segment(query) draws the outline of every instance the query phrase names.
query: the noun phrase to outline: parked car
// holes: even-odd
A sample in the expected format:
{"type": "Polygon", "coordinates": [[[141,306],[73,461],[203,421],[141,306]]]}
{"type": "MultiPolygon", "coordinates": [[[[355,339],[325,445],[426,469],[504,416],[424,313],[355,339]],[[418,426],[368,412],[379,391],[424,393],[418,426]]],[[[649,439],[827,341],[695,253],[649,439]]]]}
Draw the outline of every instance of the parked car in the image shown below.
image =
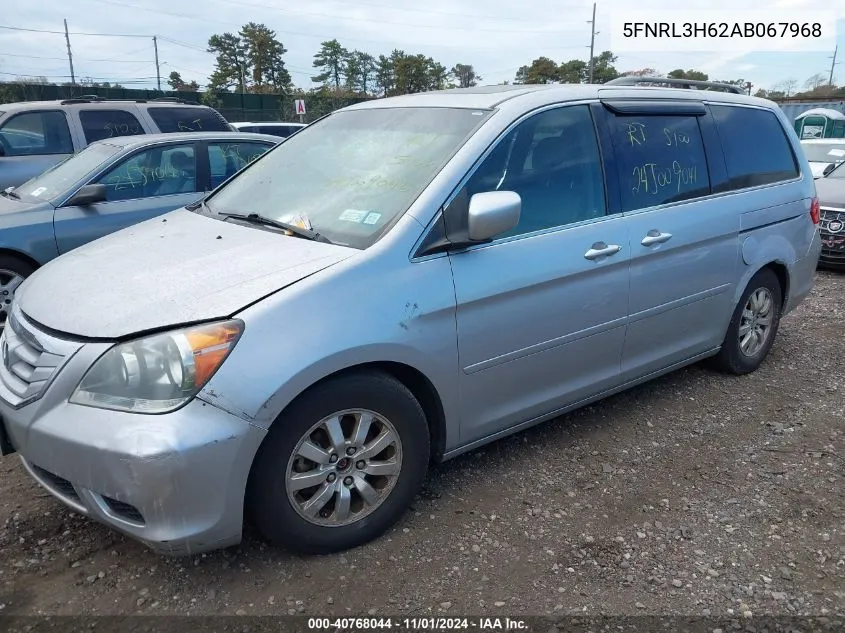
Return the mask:
{"type": "Polygon", "coordinates": [[[810,139],[801,141],[802,148],[809,162],[814,178],[821,178],[839,164],[845,161],[845,139],[841,139],[825,138],[826,139],[810,139]]]}
{"type": "Polygon", "coordinates": [[[322,118],[261,157],[203,200],[68,253],[38,270],[20,286],[0,347],[0,413],[7,433],[6,452],[16,450],[35,481],[71,507],[166,553],[195,553],[239,543],[245,515],[266,539],[301,552],[330,552],[366,543],[392,525],[415,497],[428,466],[704,358],[733,375],[757,370],[774,343],[781,316],[790,313],[811,291],[820,249],[819,212],[811,171],[793,128],[775,103],[737,93],[607,85],[493,86],[410,95],[356,104],[322,118]]]}
{"type": "Polygon", "coordinates": [[[298,123],[272,122],[234,122],[230,124],[237,130],[244,132],[250,132],[274,135],[286,138],[303,128],[306,127],[306,124],[298,123]]]}
{"type": "Polygon", "coordinates": [[[231,127],[217,111],[209,107],[171,98],[155,99],[146,101],[108,100],[92,97],[82,97],[57,101],[38,101],[0,104],[0,190],[19,185],[86,147],[90,143],[107,138],[141,134],[199,131],[215,132],[232,131],[231,127]]]}
{"type": "Polygon", "coordinates": [[[223,132],[219,133],[182,133],[121,137],[93,143],[84,150],[17,188],[4,192],[0,200],[0,329],[5,325],[14,289],[37,268],[56,257],[88,242],[133,224],[165,213],[193,202],[280,141],[277,137],[244,133],[223,132]]]}
{"type": "Polygon", "coordinates": [[[823,267],[840,270],[845,270],[845,163],[841,163],[824,177],[816,181],[816,187],[820,202],[820,228],[822,244],[820,263],[823,267]]]}

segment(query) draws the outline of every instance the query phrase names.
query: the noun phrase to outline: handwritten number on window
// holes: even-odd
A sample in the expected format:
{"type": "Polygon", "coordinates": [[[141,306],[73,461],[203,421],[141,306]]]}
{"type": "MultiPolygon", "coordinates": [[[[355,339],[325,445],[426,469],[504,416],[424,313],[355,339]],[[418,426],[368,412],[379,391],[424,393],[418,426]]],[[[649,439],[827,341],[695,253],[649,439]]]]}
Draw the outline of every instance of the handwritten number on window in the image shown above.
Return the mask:
{"type": "Polygon", "coordinates": [[[180,131],[198,131],[202,130],[202,120],[198,118],[187,122],[177,121],[177,126],[180,131]]]}

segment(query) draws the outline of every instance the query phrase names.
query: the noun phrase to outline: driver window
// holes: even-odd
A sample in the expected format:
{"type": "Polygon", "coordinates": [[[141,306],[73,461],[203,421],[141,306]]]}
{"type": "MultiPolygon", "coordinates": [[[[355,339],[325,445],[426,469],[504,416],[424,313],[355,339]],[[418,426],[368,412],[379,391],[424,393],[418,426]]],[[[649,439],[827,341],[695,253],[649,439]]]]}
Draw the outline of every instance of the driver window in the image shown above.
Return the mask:
{"type": "Polygon", "coordinates": [[[503,237],[523,234],[569,224],[603,216],[606,212],[605,191],[599,149],[591,114],[588,105],[577,105],[548,110],[526,119],[501,139],[470,179],[466,186],[468,195],[496,190],[513,191],[519,194],[522,200],[521,218],[518,225],[503,237]]]}
{"type": "Polygon", "coordinates": [[[195,151],[192,144],[151,147],[132,156],[106,173],[98,182],[106,186],[106,201],[116,201],[197,192],[195,151]]]}

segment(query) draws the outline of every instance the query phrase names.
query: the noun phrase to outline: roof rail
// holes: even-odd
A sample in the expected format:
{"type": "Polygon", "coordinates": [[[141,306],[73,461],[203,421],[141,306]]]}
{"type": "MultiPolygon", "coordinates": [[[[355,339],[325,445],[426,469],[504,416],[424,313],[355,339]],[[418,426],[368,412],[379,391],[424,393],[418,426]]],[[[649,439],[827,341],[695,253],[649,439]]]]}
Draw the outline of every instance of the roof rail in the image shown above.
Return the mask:
{"type": "Polygon", "coordinates": [[[168,96],[164,97],[160,97],[151,99],[150,101],[159,102],[170,102],[182,104],[199,105],[198,102],[184,99],[180,97],[172,96],[168,96]]]}
{"type": "Polygon", "coordinates": [[[87,103],[104,103],[111,102],[115,103],[122,102],[146,103],[151,102],[162,102],[183,104],[192,105],[202,105],[197,102],[187,100],[177,97],[164,97],[148,99],[108,99],[95,95],[84,95],[79,97],[74,97],[66,99],[60,101],[60,105],[87,103]]]}
{"type": "Polygon", "coordinates": [[[641,84],[662,84],[671,87],[690,89],[700,89],[721,91],[736,94],[746,94],[744,90],[738,86],[716,82],[662,77],[653,77],[623,76],[607,82],[603,85],[634,86],[641,84]]]}
{"type": "Polygon", "coordinates": [[[103,98],[96,95],[83,95],[79,97],[74,97],[60,101],[61,106],[62,105],[78,103],[82,103],[97,102],[106,101],[103,98]]]}

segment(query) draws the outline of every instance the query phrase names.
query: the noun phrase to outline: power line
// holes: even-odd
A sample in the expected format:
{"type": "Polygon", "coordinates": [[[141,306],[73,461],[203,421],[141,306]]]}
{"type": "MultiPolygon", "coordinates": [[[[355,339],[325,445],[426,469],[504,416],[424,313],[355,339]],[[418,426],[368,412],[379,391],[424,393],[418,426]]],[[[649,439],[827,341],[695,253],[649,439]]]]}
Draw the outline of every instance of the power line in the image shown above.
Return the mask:
{"type": "MultiPolygon", "coordinates": [[[[155,76],[147,77],[100,77],[83,75],[84,79],[103,81],[138,81],[155,79],[155,76]]],[[[12,72],[0,71],[0,74],[11,76],[17,76],[34,75],[49,78],[66,79],[72,77],[69,75],[58,74],[54,75],[44,75],[37,72],[12,72]]]]}
{"type": "Polygon", "coordinates": [[[190,44],[179,41],[168,37],[159,35],[159,39],[170,43],[179,46],[204,53],[210,53],[207,49],[203,48],[190,44]]]}
{"type": "MultiPolygon", "coordinates": [[[[96,59],[76,58],[76,61],[91,63],[102,63],[106,62],[113,63],[126,63],[135,64],[145,62],[152,62],[152,60],[130,60],[108,59],[96,59]]],[[[9,57],[24,58],[46,60],[60,60],[64,61],[68,57],[49,57],[17,54],[0,52],[0,58],[5,56],[9,57]]]]}
{"type": "MultiPolygon", "coordinates": [[[[119,37],[142,38],[146,38],[153,37],[150,35],[129,34],[109,33],[98,33],[76,32],[69,32],[69,35],[84,36],[107,37],[119,37]]],[[[0,25],[0,29],[29,32],[43,33],[65,35],[65,31],[59,31],[18,27],[0,25]]]]}
{"type": "MultiPolygon", "coordinates": [[[[231,26],[231,23],[202,17],[192,14],[188,14],[149,8],[143,6],[111,0],[94,0],[101,3],[154,13],[158,15],[166,15],[193,21],[200,21],[215,24],[231,26]]],[[[363,21],[369,23],[409,26],[415,29],[424,28],[429,28],[441,31],[451,29],[465,32],[466,27],[451,27],[389,22],[374,20],[354,18],[343,18],[363,21]]],[[[334,37],[327,34],[312,33],[279,29],[272,29],[278,33],[288,35],[321,39],[334,37]]],[[[495,32],[506,33],[529,34],[547,33],[551,36],[561,33],[560,29],[552,31],[537,30],[529,31],[525,30],[517,31],[510,29],[490,29],[495,32]]],[[[382,45],[395,45],[395,40],[377,40],[349,37],[349,41],[367,42],[382,45]]],[[[429,44],[428,46],[444,48],[461,48],[461,45],[435,44],[429,44]]],[[[544,47],[544,50],[561,50],[578,48],[570,46],[568,47],[544,47]]],[[[318,15],[333,18],[338,17],[327,14],[303,14],[307,15],[318,15]]],[[[267,6],[268,9],[284,11],[285,10],[267,6]]],[[[473,28],[474,31],[484,31],[484,28],[473,28]]],[[[500,50],[500,48],[495,48],[490,50],[500,50]]],[[[256,7],[256,5],[244,5],[256,7]]]]}

